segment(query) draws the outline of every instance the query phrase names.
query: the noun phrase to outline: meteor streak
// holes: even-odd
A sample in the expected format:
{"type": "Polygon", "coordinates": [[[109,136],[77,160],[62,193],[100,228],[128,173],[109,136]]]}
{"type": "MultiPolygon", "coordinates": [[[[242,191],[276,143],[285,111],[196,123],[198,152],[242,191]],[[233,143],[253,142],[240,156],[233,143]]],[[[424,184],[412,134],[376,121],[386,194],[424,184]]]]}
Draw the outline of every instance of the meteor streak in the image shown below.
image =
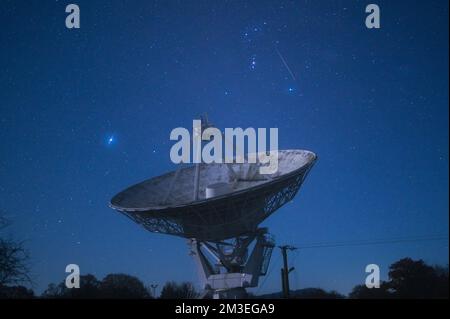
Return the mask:
{"type": "Polygon", "coordinates": [[[286,61],[276,46],[275,49],[282,62],[286,68],[293,80],[296,81],[296,79],[293,73],[288,65],[286,61]]]}

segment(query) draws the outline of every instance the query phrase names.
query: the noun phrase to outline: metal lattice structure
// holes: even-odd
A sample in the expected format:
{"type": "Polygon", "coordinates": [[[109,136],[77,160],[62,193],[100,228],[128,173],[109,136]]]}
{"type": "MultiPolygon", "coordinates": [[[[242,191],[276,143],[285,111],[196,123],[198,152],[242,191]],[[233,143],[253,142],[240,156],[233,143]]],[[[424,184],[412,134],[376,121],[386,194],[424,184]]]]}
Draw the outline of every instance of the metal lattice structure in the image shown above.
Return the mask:
{"type": "Polygon", "coordinates": [[[150,231],[183,237],[188,239],[191,254],[196,262],[199,270],[201,284],[204,289],[204,296],[212,296],[216,298],[242,298],[246,296],[246,288],[258,286],[259,277],[266,274],[274,244],[273,240],[265,228],[258,228],[259,224],[279,208],[290,201],[297,193],[308,173],[316,161],[316,155],[310,151],[298,150],[277,151],[278,167],[276,173],[265,175],[258,173],[263,163],[205,164],[198,164],[150,179],[126,189],[112,198],[110,206],[124,214],[150,231]]]}
{"type": "Polygon", "coordinates": [[[110,204],[112,208],[121,212],[151,232],[163,233],[205,241],[215,241],[239,236],[254,232],[260,223],[279,208],[291,200],[295,196],[316,159],[316,155],[312,152],[301,150],[285,150],[278,152],[278,172],[270,175],[258,175],[254,168],[255,164],[200,164],[200,180],[198,200],[193,200],[192,193],[192,187],[194,176],[194,166],[187,167],[143,182],[129,188],[113,197],[110,204]],[[206,186],[218,183],[225,183],[232,185],[227,193],[211,198],[206,198],[206,186]]]}

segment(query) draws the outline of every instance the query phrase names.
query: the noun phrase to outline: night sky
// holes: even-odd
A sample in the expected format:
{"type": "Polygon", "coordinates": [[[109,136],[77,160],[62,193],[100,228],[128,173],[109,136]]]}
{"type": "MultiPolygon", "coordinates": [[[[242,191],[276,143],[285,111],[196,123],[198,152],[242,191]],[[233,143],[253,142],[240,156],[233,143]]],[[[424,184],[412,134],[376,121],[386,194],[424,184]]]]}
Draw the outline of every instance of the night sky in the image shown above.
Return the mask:
{"type": "MultiPolygon", "coordinates": [[[[170,131],[177,126],[191,128],[193,119],[206,112],[216,127],[278,127],[280,149],[298,148],[314,151],[320,157],[296,198],[265,221],[278,244],[307,245],[313,243],[423,236],[448,236],[449,185],[448,84],[448,1],[375,1],[381,8],[381,29],[366,29],[365,22],[367,1],[48,1],[1,1],[0,8],[0,209],[12,222],[8,235],[24,241],[31,254],[32,275],[38,294],[50,283],[64,280],[66,264],[78,263],[82,274],[91,273],[101,279],[107,274],[121,272],[137,276],[147,284],[172,280],[197,282],[196,271],[184,239],[150,233],[107,206],[111,197],[129,185],[176,168],[170,161],[170,131]],[[81,6],[81,29],[65,28],[65,8],[71,2],[81,6]]],[[[300,249],[288,256],[296,269],[291,276],[291,288],[319,287],[348,293],[354,285],[364,283],[366,264],[377,263],[385,280],[389,264],[403,257],[421,258],[431,264],[448,264],[448,240],[379,245],[300,249]]],[[[273,251],[269,276],[257,293],[280,291],[280,250],[273,251]]]]}

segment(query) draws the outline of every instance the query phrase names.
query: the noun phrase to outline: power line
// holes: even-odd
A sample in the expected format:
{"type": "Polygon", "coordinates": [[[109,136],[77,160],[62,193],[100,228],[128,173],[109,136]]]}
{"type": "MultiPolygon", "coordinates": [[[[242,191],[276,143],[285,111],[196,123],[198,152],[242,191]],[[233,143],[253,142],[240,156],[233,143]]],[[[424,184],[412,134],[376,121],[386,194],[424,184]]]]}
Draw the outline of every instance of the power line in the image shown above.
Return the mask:
{"type": "Polygon", "coordinates": [[[273,262],[268,271],[264,277],[263,281],[262,282],[260,286],[259,284],[258,291],[257,289],[256,294],[258,294],[263,287],[270,275],[275,268],[277,268],[278,264],[279,263],[281,258],[280,257],[278,254],[275,262],[273,262]]]}
{"type": "Polygon", "coordinates": [[[330,242],[314,243],[307,245],[297,245],[298,249],[319,248],[343,247],[346,246],[359,246],[374,245],[391,244],[413,242],[431,241],[448,240],[448,236],[446,235],[435,236],[422,236],[406,237],[390,238],[371,240],[357,240],[334,242],[330,242]]]}
{"type": "Polygon", "coordinates": [[[294,279],[295,280],[294,283],[295,286],[293,290],[300,289],[300,282],[299,269],[301,269],[299,266],[299,264],[297,262],[300,255],[300,251],[299,250],[295,250],[294,252],[293,250],[293,257],[291,263],[293,265],[294,269],[293,273],[294,279]]]}
{"type": "MultiPolygon", "coordinates": [[[[296,252],[292,261],[292,264],[294,264],[299,256],[298,249],[323,248],[343,247],[348,246],[358,246],[375,245],[392,244],[403,243],[418,242],[433,241],[448,240],[448,235],[430,235],[426,236],[421,236],[399,237],[369,240],[351,240],[345,241],[325,242],[313,243],[306,245],[296,245],[296,247],[285,245],[287,246],[281,246],[278,248],[283,248],[291,250],[296,252]]],[[[281,258],[278,257],[274,263],[273,262],[257,291],[256,290],[256,294],[258,294],[264,286],[267,280],[270,276],[273,270],[276,269],[281,258]]],[[[298,277],[296,283],[298,286],[298,277]]]]}
{"type": "Polygon", "coordinates": [[[289,297],[290,290],[289,281],[289,273],[294,270],[294,267],[289,268],[288,263],[288,261],[287,252],[296,250],[298,248],[288,245],[284,245],[282,246],[278,246],[281,250],[283,258],[283,267],[281,270],[282,287],[283,293],[284,298],[288,299],[289,297]]]}

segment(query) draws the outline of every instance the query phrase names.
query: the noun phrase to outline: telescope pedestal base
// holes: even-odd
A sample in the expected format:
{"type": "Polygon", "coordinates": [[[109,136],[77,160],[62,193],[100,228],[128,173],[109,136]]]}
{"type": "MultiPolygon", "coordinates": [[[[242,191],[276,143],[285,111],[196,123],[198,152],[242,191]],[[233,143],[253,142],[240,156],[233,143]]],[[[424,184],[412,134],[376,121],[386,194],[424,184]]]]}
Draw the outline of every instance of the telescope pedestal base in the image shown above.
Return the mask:
{"type": "Polygon", "coordinates": [[[226,299],[237,299],[246,298],[247,294],[245,288],[252,287],[256,287],[260,276],[265,275],[272,251],[274,246],[274,242],[267,233],[267,229],[261,228],[248,235],[237,237],[231,240],[215,242],[204,242],[194,239],[190,239],[189,243],[192,255],[197,264],[201,281],[201,285],[205,292],[203,298],[226,299]],[[250,256],[248,253],[248,247],[254,243],[250,256]]]}
{"type": "Polygon", "coordinates": [[[241,288],[235,288],[224,290],[220,290],[214,291],[213,295],[213,299],[245,299],[249,296],[248,295],[245,289],[245,288],[239,287],[241,288]]]}

